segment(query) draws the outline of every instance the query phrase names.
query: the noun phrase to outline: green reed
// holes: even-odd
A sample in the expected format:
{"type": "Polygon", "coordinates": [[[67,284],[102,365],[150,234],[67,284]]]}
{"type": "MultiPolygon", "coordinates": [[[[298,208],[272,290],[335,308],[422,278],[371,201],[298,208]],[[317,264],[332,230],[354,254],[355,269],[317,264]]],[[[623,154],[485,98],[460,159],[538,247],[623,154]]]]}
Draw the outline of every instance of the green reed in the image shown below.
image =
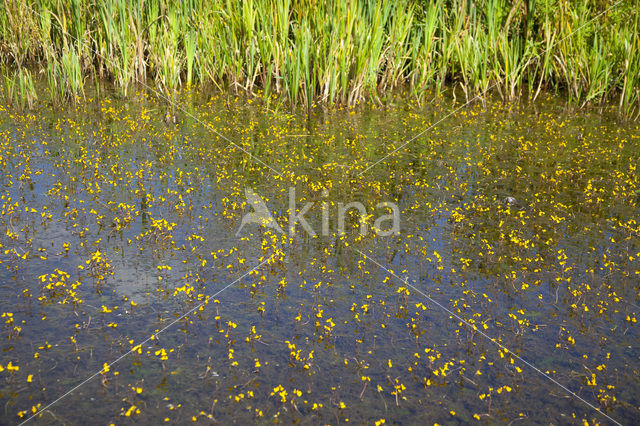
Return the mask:
{"type": "Polygon", "coordinates": [[[33,108],[35,102],[38,98],[33,78],[30,71],[23,68],[16,70],[3,76],[5,91],[5,97],[9,103],[21,109],[28,107],[29,109],[33,108]]]}
{"type": "Polygon", "coordinates": [[[640,113],[640,37],[638,29],[638,0],[626,0],[601,16],[596,16],[614,0],[588,0],[580,3],[561,0],[435,0],[332,0],[321,2],[306,0],[212,0],[189,0],[174,2],[167,0],[0,0],[0,63],[4,68],[45,70],[50,93],[60,101],[81,97],[88,77],[112,80],[125,96],[133,83],[152,83],[170,99],[185,85],[212,83],[220,89],[280,96],[309,107],[313,102],[353,104],[364,99],[377,100],[380,95],[401,87],[413,96],[422,97],[434,92],[437,98],[446,87],[462,92],[467,100],[491,91],[510,101],[525,95],[535,98],[545,88],[565,92],[570,103],[585,107],[614,101],[625,115],[636,116],[640,113]]]}

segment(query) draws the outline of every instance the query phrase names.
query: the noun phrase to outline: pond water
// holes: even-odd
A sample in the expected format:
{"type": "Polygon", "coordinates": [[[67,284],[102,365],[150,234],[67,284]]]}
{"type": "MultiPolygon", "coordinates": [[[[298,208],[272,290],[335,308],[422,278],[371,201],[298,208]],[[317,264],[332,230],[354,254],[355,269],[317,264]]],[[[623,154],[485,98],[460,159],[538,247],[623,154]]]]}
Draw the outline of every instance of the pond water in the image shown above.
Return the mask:
{"type": "Polygon", "coordinates": [[[273,104],[194,91],[182,95],[175,125],[165,106],[142,92],[125,101],[114,95],[88,100],[79,106],[19,113],[3,106],[0,118],[1,205],[0,232],[0,309],[4,326],[0,362],[1,424],[25,421],[48,424],[205,423],[440,423],[637,423],[640,419],[639,341],[640,291],[640,184],[637,170],[640,136],[637,123],[622,123],[605,113],[573,113],[552,96],[528,106],[493,103],[454,110],[451,103],[425,106],[397,99],[383,107],[315,109],[302,115],[273,104]],[[255,210],[247,200],[247,189],[259,194],[281,230],[241,222],[244,214],[255,210]],[[389,213],[383,202],[399,207],[399,232],[386,236],[371,229],[377,219],[389,213]],[[289,233],[290,197],[298,210],[313,202],[304,215],[315,235],[298,225],[289,233]],[[352,209],[345,215],[346,232],[339,233],[339,203],[362,202],[367,218],[352,209]]]}

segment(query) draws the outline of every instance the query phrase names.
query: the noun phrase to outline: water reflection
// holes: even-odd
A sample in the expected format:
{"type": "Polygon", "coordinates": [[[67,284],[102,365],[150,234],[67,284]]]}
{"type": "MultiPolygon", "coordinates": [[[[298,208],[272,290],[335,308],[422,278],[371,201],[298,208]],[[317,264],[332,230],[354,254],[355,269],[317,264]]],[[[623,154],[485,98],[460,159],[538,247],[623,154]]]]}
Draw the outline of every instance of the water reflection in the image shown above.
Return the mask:
{"type": "MultiPolygon", "coordinates": [[[[283,174],[279,176],[194,122],[178,115],[176,125],[166,126],[154,102],[140,99],[127,104],[107,98],[78,110],[32,116],[8,112],[1,120],[2,196],[0,294],[6,336],[2,359],[2,422],[23,420],[96,372],[103,372],[34,419],[49,423],[197,421],[368,422],[428,423],[506,422],[603,422],[607,419],[513,357],[516,353],[621,423],[633,423],[638,416],[637,332],[639,259],[638,226],[637,127],[589,115],[558,114],[552,101],[537,105],[538,110],[495,106],[464,110],[364,174],[360,173],[446,112],[407,105],[383,109],[319,111],[303,117],[270,111],[241,100],[190,104],[195,115],[283,174]],[[285,235],[249,224],[239,237],[234,236],[247,207],[245,188],[261,193],[282,229],[288,229],[288,189],[295,185],[298,203],[327,201],[334,213],[338,204],[358,200],[372,213],[379,202],[392,201],[401,207],[402,225],[399,236],[359,235],[359,218],[353,217],[346,235],[285,235]],[[478,329],[463,324],[403,283],[404,279],[478,329]],[[266,259],[270,261],[216,296],[218,292],[266,259]],[[359,254],[359,250],[395,273],[399,280],[359,254]],[[157,332],[184,314],[188,316],[155,337],[157,332]],[[103,367],[133,349],[132,353],[107,370],[103,367]],[[479,330],[511,351],[498,350],[479,330]]],[[[306,216],[314,230],[323,228],[319,209],[306,216]]]]}

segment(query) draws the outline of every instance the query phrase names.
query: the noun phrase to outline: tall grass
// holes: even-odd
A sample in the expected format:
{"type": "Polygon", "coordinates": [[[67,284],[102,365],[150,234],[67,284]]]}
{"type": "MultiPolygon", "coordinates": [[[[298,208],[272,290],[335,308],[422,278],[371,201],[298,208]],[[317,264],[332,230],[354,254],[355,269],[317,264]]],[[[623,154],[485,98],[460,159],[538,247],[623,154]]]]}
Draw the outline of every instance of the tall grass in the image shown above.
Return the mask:
{"type": "Polygon", "coordinates": [[[332,0],[181,0],[0,0],[0,61],[6,69],[45,69],[52,97],[60,101],[82,97],[87,78],[109,78],[126,95],[133,82],[153,83],[166,97],[172,97],[183,86],[210,82],[221,88],[250,93],[278,94],[308,106],[315,102],[352,104],[366,98],[373,99],[402,85],[418,98],[451,86],[462,91],[467,100],[485,93],[490,87],[509,101],[525,95],[535,98],[543,89],[565,91],[570,102],[583,107],[614,101],[625,115],[637,116],[640,112],[640,42],[638,0],[626,0],[598,17],[615,0],[588,0],[577,2],[562,0],[332,0]]]}
{"type": "Polygon", "coordinates": [[[30,71],[23,68],[21,68],[11,73],[8,73],[3,76],[6,93],[5,95],[8,102],[13,105],[17,106],[22,109],[26,107],[33,108],[34,104],[37,99],[37,94],[31,73],[30,71]]]}

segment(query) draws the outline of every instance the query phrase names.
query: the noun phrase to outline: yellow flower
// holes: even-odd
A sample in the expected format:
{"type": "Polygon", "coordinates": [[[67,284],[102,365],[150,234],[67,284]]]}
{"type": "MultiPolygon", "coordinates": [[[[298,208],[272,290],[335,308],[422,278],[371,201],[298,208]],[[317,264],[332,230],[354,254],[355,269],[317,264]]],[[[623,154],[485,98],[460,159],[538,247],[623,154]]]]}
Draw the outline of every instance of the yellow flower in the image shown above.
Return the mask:
{"type": "Polygon", "coordinates": [[[125,412],[124,416],[129,417],[133,414],[136,409],[136,407],[137,406],[133,405],[125,412]]]}

